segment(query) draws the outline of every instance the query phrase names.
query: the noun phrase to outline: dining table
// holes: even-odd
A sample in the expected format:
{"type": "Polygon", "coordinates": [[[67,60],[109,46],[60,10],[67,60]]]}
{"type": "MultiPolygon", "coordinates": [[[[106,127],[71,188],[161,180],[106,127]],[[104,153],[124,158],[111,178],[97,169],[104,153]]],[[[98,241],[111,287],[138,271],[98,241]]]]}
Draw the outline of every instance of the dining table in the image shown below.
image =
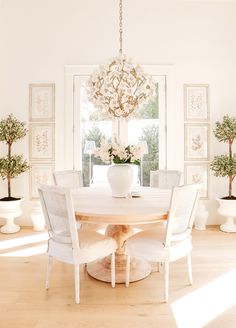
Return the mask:
{"type": "MultiPolygon", "coordinates": [[[[171,195],[171,190],[148,187],[136,187],[127,197],[121,198],[112,197],[111,191],[109,187],[104,185],[100,186],[83,187],[73,190],[72,193],[76,220],[87,224],[106,225],[105,234],[115,239],[117,243],[117,249],[115,254],[116,276],[116,283],[125,283],[125,277],[126,257],[124,253],[124,244],[126,240],[137,232],[137,227],[141,228],[151,224],[155,228],[162,227],[167,218],[171,195]]],[[[110,256],[106,258],[87,264],[87,270],[90,276],[102,281],[107,282],[111,282],[110,265],[110,256]]],[[[151,264],[141,259],[132,259],[130,275],[130,282],[140,280],[148,276],[151,272],[151,264]]]]}

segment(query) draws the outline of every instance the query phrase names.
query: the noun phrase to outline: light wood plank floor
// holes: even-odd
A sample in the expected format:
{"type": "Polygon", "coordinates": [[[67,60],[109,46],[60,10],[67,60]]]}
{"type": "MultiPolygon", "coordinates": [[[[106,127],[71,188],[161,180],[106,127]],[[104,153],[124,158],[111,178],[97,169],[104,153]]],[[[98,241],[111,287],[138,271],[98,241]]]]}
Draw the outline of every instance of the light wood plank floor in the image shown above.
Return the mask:
{"type": "Polygon", "coordinates": [[[162,303],[162,273],[154,272],[147,278],[141,281],[132,283],[128,289],[122,284],[118,285],[113,289],[108,284],[97,281],[86,274],[85,267],[81,267],[81,305],[74,304],[74,294],[73,273],[72,266],[57,262],[54,263],[51,279],[51,287],[49,291],[45,291],[44,286],[46,259],[45,249],[47,241],[39,241],[46,234],[32,232],[32,230],[24,228],[19,233],[12,235],[0,235],[0,328],[52,328],[56,327],[81,328],[146,328],[162,327],[197,328],[201,327],[216,328],[236,328],[236,234],[228,234],[219,231],[218,227],[210,227],[205,231],[193,231],[193,274],[194,282],[193,286],[188,286],[186,266],[185,259],[171,264],[170,279],[170,299],[168,304],[162,303]],[[31,236],[39,239],[35,243],[31,236]],[[16,245],[16,243],[27,243],[24,245],[16,245]]]}

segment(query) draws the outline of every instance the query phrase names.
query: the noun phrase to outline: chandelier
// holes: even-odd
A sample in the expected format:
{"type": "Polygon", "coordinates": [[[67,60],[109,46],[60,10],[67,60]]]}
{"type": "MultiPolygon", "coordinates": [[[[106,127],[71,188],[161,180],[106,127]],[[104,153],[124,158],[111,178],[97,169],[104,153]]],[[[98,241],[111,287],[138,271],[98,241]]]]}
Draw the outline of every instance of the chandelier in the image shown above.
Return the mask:
{"type": "Polygon", "coordinates": [[[93,103],[95,107],[107,112],[110,116],[118,118],[128,118],[140,104],[146,104],[155,93],[155,85],[151,77],[144,73],[140,66],[132,63],[131,59],[128,59],[123,53],[122,45],[123,23],[122,0],[119,0],[119,54],[117,57],[113,58],[106,64],[102,66],[90,76],[87,85],[88,95],[88,99],[93,103]]]}

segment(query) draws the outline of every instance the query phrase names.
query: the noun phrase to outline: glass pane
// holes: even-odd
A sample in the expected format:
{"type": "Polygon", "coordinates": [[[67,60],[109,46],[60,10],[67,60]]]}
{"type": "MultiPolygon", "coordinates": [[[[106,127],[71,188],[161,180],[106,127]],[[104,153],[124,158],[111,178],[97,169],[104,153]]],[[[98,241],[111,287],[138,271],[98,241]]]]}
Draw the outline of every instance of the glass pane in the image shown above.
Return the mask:
{"type": "Polygon", "coordinates": [[[86,143],[86,141],[95,141],[96,147],[99,147],[102,139],[106,139],[111,142],[112,126],[112,122],[105,117],[100,110],[95,108],[92,103],[88,101],[85,82],[83,83],[80,92],[81,92],[80,96],[81,101],[80,105],[81,111],[81,123],[82,153],[82,164],[83,180],[84,186],[88,186],[92,183],[102,183],[106,182],[106,173],[108,165],[103,165],[100,159],[93,156],[87,150],[87,153],[84,152],[86,143]]]}
{"type": "Polygon", "coordinates": [[[158,84],[156,84],[156,94],[154,98],[147,104],[139,107],[135,112],[134,116],[129,120],[128,125],[128,144],[136,144],[140,142],[146,141],[148,146],[148,154],[144,155],[141,161],[140,170],[140,184],[146,186],[150,186],[150,170],[157,170],[159,167],[159,105],[159,91],[158,84]]]}

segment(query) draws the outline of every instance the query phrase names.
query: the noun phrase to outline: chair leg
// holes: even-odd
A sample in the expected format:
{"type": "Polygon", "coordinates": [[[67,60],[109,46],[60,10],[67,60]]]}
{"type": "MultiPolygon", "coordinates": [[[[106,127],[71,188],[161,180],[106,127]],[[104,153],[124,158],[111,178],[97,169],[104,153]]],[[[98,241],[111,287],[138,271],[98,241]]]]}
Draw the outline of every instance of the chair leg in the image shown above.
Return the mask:
{"type": "Polygon", "coordinates": [[[79,264],[75,264],[74,267],[75,284],[75,300],[76,304],[79,304],[80,302],[80,268],[79,264]]]}
{"type": "Polygon", "coordinates": [[[188,272],[189,282],[191,286],[193,284],[192,271],[192,263],[191,258],[191,254],[190,252],[187,256],[187,260],[188,272]]]}
{"type": "Polygon", "coordinates": [[[50,276],[52,265],[52,258],[53,260],[52,256],[48,255],[48,261],[47,265],[46,278],[45,288],[48,290],[49,288],[49,284],[50,276]]]}
{"type": "Polygon", "coordinates": [[[111,255],[111,285],[114,289],[115,285],[115,255],[114,251],[111,255]]]}
{"type": "Polygon", "coordinates": [[[165,262],[164,265],[164,301],[167,302],[168,302],[168,298],[169,282],[169,262],[165,262]]]}
{"type": "Polygon", "coordinates": [[[126,287],[129,287],[130,277],[130,261],[131,259],[129,255],[127,255],[126,258],[126,287]]]}

